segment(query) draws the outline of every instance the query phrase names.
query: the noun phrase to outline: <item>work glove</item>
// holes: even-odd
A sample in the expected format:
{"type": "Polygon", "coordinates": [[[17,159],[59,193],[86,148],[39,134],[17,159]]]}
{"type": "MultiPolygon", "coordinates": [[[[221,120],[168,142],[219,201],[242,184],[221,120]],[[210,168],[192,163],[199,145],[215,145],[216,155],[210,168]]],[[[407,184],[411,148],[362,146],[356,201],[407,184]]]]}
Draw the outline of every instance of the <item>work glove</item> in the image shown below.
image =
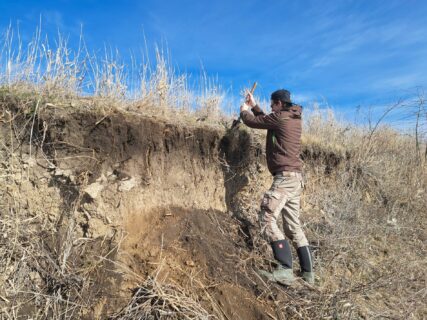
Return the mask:
{"type": "Polygon", "coordinates": [[[256,102],[254,98],[252,93],[249,91],[247,91],[246,100],[245,98],[245,103],[251,107],[252,108],[256,106],[256,102]]]}

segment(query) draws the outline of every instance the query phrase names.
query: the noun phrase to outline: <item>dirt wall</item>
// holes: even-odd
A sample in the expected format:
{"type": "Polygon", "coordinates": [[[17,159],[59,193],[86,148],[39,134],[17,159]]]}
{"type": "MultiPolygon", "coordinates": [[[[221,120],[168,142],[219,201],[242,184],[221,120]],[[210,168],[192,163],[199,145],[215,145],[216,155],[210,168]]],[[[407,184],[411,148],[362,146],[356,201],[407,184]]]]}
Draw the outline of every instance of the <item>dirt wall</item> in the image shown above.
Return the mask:
{"type": "MultiPolygon", "coordinates": [[[[37,258],[28,264],[26,270],[33,270],[40,291],[46,289],[46,274],[59,272],[49,289],[53,292],[62,286],[62,298],[77,302],[76,292],[85,293],[88,306],[79,312],[84,317],[105,317],[119,310],[131,297],[130,292],[143,279],[157,270],[157,265],[163,260],[162,279],[188,288],[187,274],[197,269],[201,283],[221,280],[227,282],[235,280],[241,250],[246,250],[247,245],[244,240],[247,225],[233,219],[242,204],[235,201],[250,183],[251,169],[257,167],[255,159],[261,156],[260,144],[254,143],[246,131],[238,129],[226,132],[223,128],[196,124],[173,124],[169,121],[153,116],[140,117],[120,110],[107,114],[83,108],[63,108],[46,104],[27,114],[11,103],[9,111],[13,122],[4,122],[2,128],[4,146],[15,150],[17,162],[10,170],[13,183],[9,188],[25,209],[20,213],[23,219],[28,215],[37,216],[37,221],[31,225],[31,237],[42,240],[37,248],[53,258],[51,264],[35,268],[37,258]],[[87,278],[61,275],[70,264],[81,273],[87,265],[94,265],[93,269],[84,273],[87,278]],[[137,277],[123,276],[120,268],[125,268],[137,277]],[[234,257],[224,260],[224,250],[234,257]],[[41,223],[45,226],[43,232],[38,228],[41,223]]],[[[214,300],[204,305],[213,313],[217,303],[223,304],[220,308],[231,314],[235,312],[231,297],[237,292],[248,297],[248,301],[240,304],[241,313],[247,318],[252,313],[262,315],[263,306],[250,303],[253,293],[246,278],[239,275],[240,280],[224,289],[222,285],[211,293],[214,300]]],[[[20,310],[21,314],[33,314],[39,306],[36,302],[32,307],[20,310]]],[[[242,222],[251,220],[240,214],[242,222]]],[[[199,297],[205,295],[199,286],[199,297]]],[[[4,160],[8,163],[8,155],[4,153],[4,160]]]]}
{"type": "MultiPolygon", "coordinates": [[[[306,185],[302,199],[302,223],[312,248],[316,274],[316,287],[307,287],[300,277],[291,288],[267,283],[258,274],[259,269],[272,270],[275,266],[269,245],[259,234],[258,215],[260,198],[271,182],[271,177],[266,168],[262,132],[242,126],[231,130],[224,124],[213,125],[174,113],[168,119],[152,113],[131,112],[119,106],[99,105],[98,99],[85,99],[57,104],[10,94],[0,91],[0,231],[0,317],[7,319],[107,319],[315,319],[339,317],[354,319],[382,317],[424,319],[425,307],[420,298],[425,287],[424,267],[425,235],[425,169],[412,165],[410,144],[396,133],[380,133],[378,143],[357,131],[351,144],[330,143],[330,133],[323,136],[306,135],[302,155],[305,165],[306,185]],[[387,154],[382,151],[384,139],[390,142],[387,154]],[[390,143],[401,137],[399,144],[390,143]]],[[[296,258],[294,271],[298,276],[298,263],[296,258]]]]}

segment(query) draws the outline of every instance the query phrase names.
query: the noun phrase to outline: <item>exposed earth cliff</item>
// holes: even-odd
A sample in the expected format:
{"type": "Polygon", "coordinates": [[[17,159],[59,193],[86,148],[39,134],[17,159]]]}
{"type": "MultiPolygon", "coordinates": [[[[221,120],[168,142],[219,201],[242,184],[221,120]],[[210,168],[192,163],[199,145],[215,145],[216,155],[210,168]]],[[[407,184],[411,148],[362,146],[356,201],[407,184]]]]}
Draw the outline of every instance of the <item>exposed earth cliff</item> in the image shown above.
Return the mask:
{"type": "Polygon", "coordinates": [[[75,318],[154,319],[316,319],[403,318],[421,319],[427,316],[423,300],[426,294],[426,197],[425,164],[408,171],[405,165],[411,161],[400,147],[400,137],[386,130],[373,138],[347,143],[356,137],[341,133],[342,140],[326,143],[329,139],[306,132],[303,153],[306,176],[302,221],[314,251],[317,276],[314,288],[299,281],[291,288],[268,283],[257,275],[256,269],[273,267],[269,245],[260,237],[257,223],[259,202],[272,180],[266,169],[263,151],[263,134],[240,127],[231,129],[224,123],[207,123],[175,114],[176,119],[134,109],[107,105],[94,99],[72,99],[60,102],[19,95],[4,89],[0,96],[1,164],[0,306],[2,317],[13,319],[75,318]],[[361,148],[368,144],[382,147],[381,152],[361,148]],[[392,173],[384,171],[384,163],[395,169],[392,173]],[[391,184],[399,176],[403,184],[391,184]]]}

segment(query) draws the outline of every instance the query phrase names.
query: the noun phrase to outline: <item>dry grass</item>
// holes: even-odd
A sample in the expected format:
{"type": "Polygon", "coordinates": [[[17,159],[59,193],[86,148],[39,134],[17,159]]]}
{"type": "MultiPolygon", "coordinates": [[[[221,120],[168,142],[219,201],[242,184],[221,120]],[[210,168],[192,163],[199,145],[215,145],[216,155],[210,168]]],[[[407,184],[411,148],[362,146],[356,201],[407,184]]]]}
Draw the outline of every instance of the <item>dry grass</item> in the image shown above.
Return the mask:
{"type": "Polygon", "coordinates": [[[190,292],[179,286],[162,282],[158,279],[161,268],[161,264],[153,275],[148,277],[138,285],[134,292],[132,297],[127,306],[111,317],[111,319],[121,319],[125,320],[138,319],[203,319],[219,319],[203,308],[198,299],[200,298],[195,294],[190,292]]]}
{"type": "Polygon", "coordinates": [[[224,94],[217,80],[207,76],[206,72],[202,69],[200,76],[193,80],[192,75],[178,72],[172,67],[172,63],[168,59],[168,52],[156,47],[154,51],[154,64],[150,60],[150,54],[147,46],[144,53],[139,59],[132,54],[129,59],[122,58],[117,50],[105,47],[103,55],[90,53],[81,34],[76,50],[71,49],[66,38],[59,33],[53,45],[39,27],[30,43],[23,44],[18,30],[9,27],[2,37],[0,44],[0,86],[20,95],[35,95],[43,97],[53,103],[67,101],[73,98],[88,96],[107,99],[109,104],[118,102],[122,108],[138,111],[155,106],[155,114],[173,113],[172,117],[176,117],[178,111],[184,111],[183,114],[193,113],[195,118],[217,122],[223,117],[221,111],[224,94]]]}
{"type": "MultiPolygon", "coordinates": [[[[341,159],[332,159],[325,153],[320,162],[308,152],[306,163],[309,175],[305,197],[307,229],[315,249],[318,275],[321,285],[331,291],[346,292],[350,306],[358,306],[360,313],[369,318],[423,319],[427,312],[424,301],[427,294],[426,273],[426,243],[427,173],[426,158],[421,155],[420,150],[424,150],[425,144],[420,148],[415,135],[404,135],[391,128],[379,124],[370,128],[344,126],[330,118],[315,117],[309,120],[306,130],[306,141],[315,140],[317,146],[324,146],[323,150],[334,150],[341,159]]],[[[307,149],[312,150],[310,144],[307,149]]]]}

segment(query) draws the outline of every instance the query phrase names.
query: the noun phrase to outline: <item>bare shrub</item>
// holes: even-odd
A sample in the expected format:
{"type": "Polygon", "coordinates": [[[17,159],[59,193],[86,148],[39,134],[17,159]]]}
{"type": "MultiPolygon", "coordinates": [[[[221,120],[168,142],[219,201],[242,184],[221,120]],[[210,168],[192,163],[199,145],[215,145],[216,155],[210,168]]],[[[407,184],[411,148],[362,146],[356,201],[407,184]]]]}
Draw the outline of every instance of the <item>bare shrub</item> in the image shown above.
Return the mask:
{"type": "Polygon", "coordinates": [[[150,276],[136,289],[128,305],[122,309],[119,313],[111,317],[111,319],[162,319],[217,319],[201,306],[197,301],[197,297],[191,297],[191,294],[182,288],[175,285],[162,283],[155,277],[150,276]]]}

